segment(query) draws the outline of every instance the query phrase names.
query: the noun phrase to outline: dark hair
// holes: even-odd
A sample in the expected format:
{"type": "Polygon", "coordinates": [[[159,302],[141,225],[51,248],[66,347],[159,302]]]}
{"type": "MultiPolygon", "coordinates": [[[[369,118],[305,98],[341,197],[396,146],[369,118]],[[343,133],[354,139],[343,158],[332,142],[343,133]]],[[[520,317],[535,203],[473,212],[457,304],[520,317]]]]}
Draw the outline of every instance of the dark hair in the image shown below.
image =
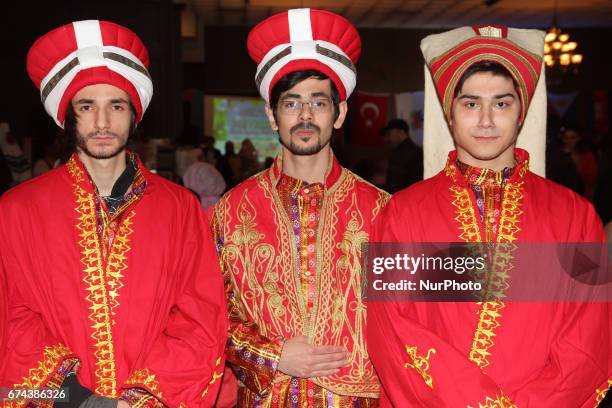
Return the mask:
{"type": "MultiPolygon", "coordinates": [[[[321,72],[316,70],[304,70],[290,73],[280,79],[271,90],[269,102],[276,121],[277,119],[277,110],[278,102],[282,93],[287,91],[306,79],[313,78],[320,80],[330,79],[328,76],[321,72]]],[[[339,112],[340,95],[334,82],[330,80],[331,88],[331,97],[334,107],[334,120],[338,118],[339,112]]]]}
{"type": "Polygon", "coordinates": [[[478,62],[468,68],[463,74],[459,80],[454,90],[453,96],[456,97],[462,89],[465,82],[468,78],[477,73],[481,73],[486,72],[496,75],[511,79],[516,92],[518,93],[518,85],[515,79],[505,67],[499,63],[494,61],[489,61],[487,60],[478,62]]]}
{"type": "MultiPolygon", "coordinates": [[[[72,150],[76,150],[77,119],[77,115],[72,104],[73,103],[68,103],[65,115],[64,128],[64,132],[67,138],[67,140],[72,150]]],[[[131,100],[128,101],[129,107],[132,114],[132,118],[130,126],[128,135],[131,136],[133,135],[136,127],[136,123],[137,113],[135,108],[131,100]]]]}

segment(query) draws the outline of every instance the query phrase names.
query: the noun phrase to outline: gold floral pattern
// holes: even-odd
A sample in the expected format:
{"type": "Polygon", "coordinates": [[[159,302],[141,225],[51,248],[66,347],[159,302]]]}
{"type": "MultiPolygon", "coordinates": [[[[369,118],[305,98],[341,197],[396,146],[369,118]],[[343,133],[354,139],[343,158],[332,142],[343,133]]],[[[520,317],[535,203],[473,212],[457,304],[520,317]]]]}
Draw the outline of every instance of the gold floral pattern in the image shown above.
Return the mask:
{"type": "Polygon", "coordinates": [[[416,370],[418,374],[422,377],[426,384],[429,388],[433,389],[433,379],[431,375],[427,372],[430,366],[429,362],[431,355],[436,353],[436,350],[434,348],[430,348],[425,356],[422,356],[417,353],[417,346],[412,346],[406,345],[405,348],[407,353],[411,360],[411,362],[404,363],[404,368],[412,368],[416,370]]]}
{"type": "MultiPolygon", "coordinates": [[[[517,406],[506,396],[502,394],[502,395],[494,397],[495,398],[490,397],[486,397],[484,403],[479,403],[478,408],[517,408],[517,406]]],[[[472,406],[468,406],[468,408],[473,408],[472,406]]]]}
{"type": "Polygon", "coordinates": [[[43,356],[35,368],[30,369],[26,377],[23,378],[21,383],[13,385],[13,388],[38,388],[44,385],[49,376],[56,370],[62,361],[73,353],[68,347],[60,343],[54,346],[48,346],[43,349],[43,356]]]}
{"type": "Polygon", "coordinates": [[[479,304],[481,308],[472,346],[469,355],[470,360],[476,363],[479,367],[483,368],[489,365],[488,356],[491,354],[489,350],[495,345],[494,341],[495,331],[501,324],[497,321],[501,315],[501,311],[505,306],[503,302],[483,302],[479,304]]]}
{"type": "Polygon", "coordinates": [[[125,382],[126,385],[143,386],[156,397],[163,400],[163,395],[161,391],[160,384],[155,375],[147,368],[141,368],[143,369],[136,370],[129,376],[125,382]]]}
{"type": "Polygon", "coordinates": [[[224,366],[221,365],[222,359],[221,357],[218,357],[215,363],[215,369],[213,370],[213,374],[211,379],[200,396],[205,397],[208,393],[208,392],[210,385],[214,384],[215,382],[223,377],[224,370],[224,366]],[[218,372],[216,371],[219,370],[218,372]]]}
{"type": "Polygon", "coordinates": [[[460,233],[459,237],[466,242],[477,242],[481,241],[481,236],[475,212],[467,188],[463,188],[458,186],[452,186],[450,189],[453,199],[452,203],[456,209],[456,214],[455,219],[459,224],[460,233]]]}
{"type": "Polygon", "coordinates": [[[95,375],[97,379],[95,388],[95,392],[100,395],[115,398],[117,391],[115,356],[112,329],[115,323],[113,317],[115,313],[114,309],[119,305],[119,291],[123,285],[122,280],[122,271],[128,267],[125,263],[129,249],[129,237],[132,232],[131,225],[134,214],[133,210],[123,219],[112,245],[107,262],[103,260],[102,248],[97,230],[97,221],[94,194],[86,191],[80,184],[84,178],[73,157],[68,164],[69,173],[73,178],[78,222],[76,227],[80,236],[79,244],[81,251],[84,276],[83,281],[87,287],[87,293],[86,300],[90,303],[88,317],[91,323],[92,332],[91,336],[95,349],[94,355],[96,363],[95,375]]]}
{"type": "MultiPolygon", "coordinates": [[[[43,349],[43,358],[38,362],[36,367],[30,369],[26,377],[23,377],[22,382],[13,385],[11,389],[37,389],[42,387],[55,389],[59,388],[57,382],[63,382],[64,376],[58,373],[58,368],[66,360],[69,367],[79,363],[77,358],[67,358],[74,353],[66,346],[60,343],[54,346],[48,346],[43,349]]],[[[11,408],[24,407],[28,401],[24,400],[6,401],[0,403],[0,407],[11,408]]],[[[51,408],[53,405],[52,400],[36,400],[36,405],[42,408],[51,408]]]]}
{"type": "MultiPolygon", "coordinates": [[[[495,331],[500,325],[501,310],[506,306],[501,300],[508,285],[507,281],[509,277],[508,272],[512,267],[512,253],[517,247],[508,245],[498,246],[490,266],[491,270],[486,279],[487,298],[492,298],[498,300],[491,302],[480,302],[479,318],[477,323],[471,348],[469,353],[470,359],[483,369],[490,364],[488,358],[491,354],[490,350],[495,344],[494,339],[495,331]]],[[[503,200],[497,238],[497,243],[510,243],[514,242],[520,230],[519,223],[519,217],[523,214],[522,207],[523,193],[523,181],[509,181],[503,187],[503,200]]],[[[452,202],[456,210],[455,220],[458,222],[460,231],[459,238],[466,242],[481,242],[484,235],[480,230],[473,204],[467,188],[455,185],[450,187],[452,202]]],[[[449,158],[445,168],[445,174],[456,182],[458,169],[449,158]]],[[[528,170],[528,162],[518,164],[518,175],[521,180],[528,170]]]]}

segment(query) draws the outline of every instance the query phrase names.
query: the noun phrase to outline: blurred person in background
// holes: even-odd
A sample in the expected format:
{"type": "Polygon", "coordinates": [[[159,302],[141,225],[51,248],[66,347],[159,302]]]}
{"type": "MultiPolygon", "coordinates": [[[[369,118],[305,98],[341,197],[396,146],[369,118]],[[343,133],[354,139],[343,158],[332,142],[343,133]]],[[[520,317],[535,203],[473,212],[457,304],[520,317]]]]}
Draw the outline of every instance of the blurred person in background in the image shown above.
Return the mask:
{"type": "Polygon", "coordinates": [[[213,150],[208,148],[197,161],[187,168],[182,178],[184,186],[197,193],[203,208],[208,211],[220,198],[227,186],[222,175],[215,166],[216,158],[213,150]]]}
{"type": "Polygon", "coordinates": [[[386,126],[378,131],[383,138],[385,144],[390,150],[390,155],[387,168],[386,185],[385,189],[390,193],[394,193],[414,183],[423,179],[423,153],[421,148],[414,144],[410,138],[410,132],[408,123],[402,119],[397,118],[390,120],[386,126]]]}
{"type": "Polygon", "coordinates": [[[240,179],[245,180],[251,176],[255,174],[261,170],[261,166],[258,160],[258,153],[253,143],[250,139],[247,138],[242,141],[240,150],[238,155],[240,159],[240,179]]]}

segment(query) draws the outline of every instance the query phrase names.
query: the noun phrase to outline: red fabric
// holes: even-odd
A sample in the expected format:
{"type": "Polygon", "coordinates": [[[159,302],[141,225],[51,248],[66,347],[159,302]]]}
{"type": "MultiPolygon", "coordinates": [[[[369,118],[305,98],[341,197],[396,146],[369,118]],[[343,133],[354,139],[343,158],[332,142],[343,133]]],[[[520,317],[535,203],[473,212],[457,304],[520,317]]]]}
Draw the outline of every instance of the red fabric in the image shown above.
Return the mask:
{"type": "Polygon", "coordinates": [[[383,137],[379,134],[379,130],[385,126],[387,120],[389,95],[372,94],[356,91],[350,101],[351,110],[350,123],[350,135],[352,144],[364,146],[383,146],[383,137]]]}
{"type": "Polygon", "coordinates": [[[32,46],[28,52],[26,60],[27,72],[34,84],[39,88],[42,80],[57,63],[77,49],[77,44],[75,34],[72,23],[57,28],[39,38],[32,46]]]}
{"type": "MultiPolygon", "coordinates": [[[[482,304],[472,303],[397,303],[369,302],[368,349],[385,391],[381,402],[383,406],[407,407],[510,406],[508,401],[503,405],[499,402],[503,394],[518,407],[594,407],[595,391],[605,386],[610,373],[610,309],[608,303],[505,303],[496,319],[499,326],[493,328],[493,345],[486,356],[489,364],[482,368],[469,358],[482,304]],[[407,352],[406,346],[416,346],[417,355],[427,359],[427,364],[419,365],[431,379],[431,388],[427,385],[422,374],[405,363],[415,364],[407,352]],[[498,406],[490,401],[498,399],[498,406]]],[[[458,218],[451,188],[468,188],[457,168],[451,165],[437,175],[396,194],[382,212],[373,234],[373,242],[461,242],[458,218]]],[[[523,198],[516,237],[518,242],[600,242],[605,239],[601,222],[588,202],[569,190],[531,173],[518,170],[510,177],[509,183],[522,183],[523,198]]],[[[525,151],[516,150],[523,163],[528,159],[525,151]]],[[[478,215],[473,193],[469,193],[473,210],[478,215]]],[[[457,158],[453,152],[450,163],[457,158]]]]}
{"type": "Polygon", "coordinates": [[[140,39],[134,32],[127,28],[112,22],[104,21],[100,21],[100,25],[103,45],[108,46],[113,46],[127,50],[139,59],[148,70],[150,62],[148,52],[143,43],[140,39]]]}
{"type": "Polygon", "coordinates": [[[0,351],[0,386],[10,387],[30,377],[40,361],[50,361],[38,380],[30,379],[36,386],[44,386],[60,357],[75,356],[80,359],[79,383],[99,394],[116,398],[126,389],[142,387],[168,406],[177,407],[182,402],[189,406],[211,407],[220,387],[227,328],[227,318],[221,276],[206,217],[197,200],[190,192],[149,172],[140,165],[147,187],[142,198],[132,203],[118,229],[109,261],[99,261],[93,186],[78,159],[72,159],[68,164],[25,183],[4,194],[0,200],[0,278],[6,282],[7,305],[0,312],[0,327],[6,328],[6,345],[0,351]],[[44,358],[43,349],[58,345],[58,358],[44,358]],[[104,327],[110,327],[110,337],[98,335],[104,327]]]}
{"type": "Polygon", "coordinates": [[[226,365],[224,371],[222,384],[220,388],[219,394],[216,402],[215,403],[215,408],[231,408],[235,407],[237,402],[238,388],[238,383],[236,378],[230,367],[226,365]]]}

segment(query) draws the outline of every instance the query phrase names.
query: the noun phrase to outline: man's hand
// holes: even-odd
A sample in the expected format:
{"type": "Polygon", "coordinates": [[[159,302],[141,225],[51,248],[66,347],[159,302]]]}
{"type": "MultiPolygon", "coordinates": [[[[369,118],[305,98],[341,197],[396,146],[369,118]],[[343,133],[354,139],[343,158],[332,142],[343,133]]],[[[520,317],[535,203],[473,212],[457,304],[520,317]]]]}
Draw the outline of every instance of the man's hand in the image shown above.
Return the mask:
{"type": "Polygon", "coordinates": [[[118,400],[117,407],[118,408],[130,408],[130,406],[128,402],[124,400],[118,400]]]}
{"type": "Polygon", "coordinates": [[[303,378],[328,376],[338,372],[340,368],[349,365],[348,352],[344,347],[327,345],[317,346],[309,344],[306,336],[297,336],[286,341],[283,348],[278,366],[278,370],[293,377],[303,378]]]}

